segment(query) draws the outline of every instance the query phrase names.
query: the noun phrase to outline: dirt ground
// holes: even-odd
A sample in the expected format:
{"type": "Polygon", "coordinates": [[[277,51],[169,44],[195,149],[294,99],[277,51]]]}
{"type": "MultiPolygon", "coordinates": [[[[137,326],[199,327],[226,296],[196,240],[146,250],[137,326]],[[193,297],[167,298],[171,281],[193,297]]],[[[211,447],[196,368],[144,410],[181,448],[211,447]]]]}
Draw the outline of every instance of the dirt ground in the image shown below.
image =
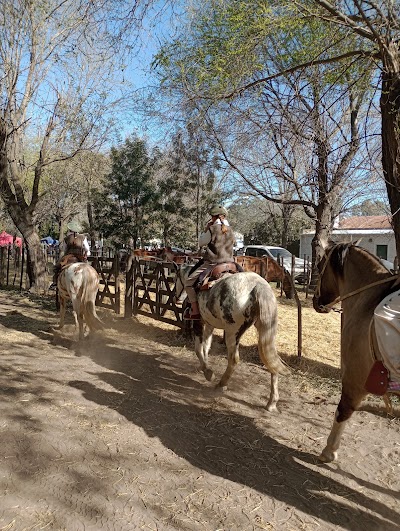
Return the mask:
{"type": "MultiPolygon", "coordinates": [[[[400,529],[400,408],[397,400],[393,416],[384,412],[382,400],[372,399],[354,416],[344,435],[338,464],[322,465],[315,459],[325,444],[339,396],[338,375],[338,315],[320,316],[308,308],[304,313],[303,363],[296,363],[296,336],[287,332],[296,329],[296,311],[282,300],[279,307],[280,331],[277,343],[282,356],[293,368],[291,375],[280,379],[279,413],[268,413],[265,409],[269,392],[269,374],[258,364],[255,335],[246,336],[241,352],[243,361],[237,369],[225,394],[217,391],[198,371],[192,344],[177,335],[177,328],[143,317],[125,320],[105,310],[99,312],[109,328],[79,346],[69,338],[75,332],[71,321],[61,333],[51,331],[57,320],[53,299],[41,300],[8,291],[0,291],[0,449],[0,530],[209,530],[355,530],[392,531],[400,529]],[[324,344],[318,342],[324,332],[324,344]]],[[[224,347],[215,340],[212,350],[212,364],[218,376],[226,365],[224,347]]]]}

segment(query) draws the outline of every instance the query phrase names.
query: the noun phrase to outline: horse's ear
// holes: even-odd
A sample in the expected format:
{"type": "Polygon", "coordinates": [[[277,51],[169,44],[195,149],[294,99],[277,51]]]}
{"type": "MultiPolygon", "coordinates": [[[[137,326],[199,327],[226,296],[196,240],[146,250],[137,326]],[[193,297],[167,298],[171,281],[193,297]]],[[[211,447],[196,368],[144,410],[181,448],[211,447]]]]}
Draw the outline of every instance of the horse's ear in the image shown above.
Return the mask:
{"type": "Polygon", "coordinates": [[[323,237],[321,237],[320,240],[320,247],[324,250],[328,247],[329,243],[328,244],[328,240],[323,237]]]}
{"type": "Polygon", "coordinates": [[[362,240],[362,238],[359,238],[359,239],[354,242],[353,241],[354,246],[359,246],[362,240]]]}

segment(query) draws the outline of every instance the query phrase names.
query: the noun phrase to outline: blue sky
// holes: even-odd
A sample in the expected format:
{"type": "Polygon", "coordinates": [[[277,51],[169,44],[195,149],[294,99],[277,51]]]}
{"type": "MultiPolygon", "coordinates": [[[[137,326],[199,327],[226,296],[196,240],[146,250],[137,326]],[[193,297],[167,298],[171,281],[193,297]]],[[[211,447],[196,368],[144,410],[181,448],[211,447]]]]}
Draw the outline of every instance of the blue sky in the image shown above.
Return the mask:
{"type": "MultiPolygon", "coordinates": [[[[155,55],[163,43],[173,38],[176,29],[179,25],[180,16],[178,16],[180,9],[176,7],[173,13],[170,7],[163,8],[165,2],[161,1],[156,4],[156,8],[151,10],[143,22],[143,29],[140,36],[140,43],[137,50],[133,53],[125,71],[126,79],[133,83],[137,90],[143,89],[144,90],[155,84],[156,80],[151,71],[151,64],[155,55]]],[[[158,125],[150,129],[148,125],[144,123],[138,113],[133,120],[123,115],[120,122],[124,124],[122,135],[125,137],[135,131],[141,136],[148,136],[150,141],[156,141],[164,136],[158,125]]]]}

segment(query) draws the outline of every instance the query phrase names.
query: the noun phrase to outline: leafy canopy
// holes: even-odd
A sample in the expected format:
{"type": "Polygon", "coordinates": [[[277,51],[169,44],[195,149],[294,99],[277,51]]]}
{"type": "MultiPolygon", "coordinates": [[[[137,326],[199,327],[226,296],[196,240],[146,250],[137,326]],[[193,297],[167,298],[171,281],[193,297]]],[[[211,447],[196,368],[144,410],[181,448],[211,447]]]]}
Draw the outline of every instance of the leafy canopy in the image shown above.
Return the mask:
{"type": "MultiPolygon", "coordinates": [[[[345,55],[348,49],[362,48],[358,35],[347,32],[331,22],[309,16],[308,12],[315,6],[314,1],[302,2],[300,8],[297,2],[288,1],[243,0],[238,2],[227,2],[223,0],[210,0],[193,10],[182,31],[181,36],[171,43],[164,45],[155,58],[153,65],[165,86],[175,87],[181,82],[197,96],[216,99],[229,97],[241,91],[244,87],[259,83],[263,79],[313,60],[323,62],[330,58],[345,55]]],[[[328,65],[319,70],[319,75],[326,76],[326,82],[338,77],[334,67],[328,65]]],[[[345,65],[342,71],[348,71],[349,60],[344,56],[345,65]]],[[[357,68],[363,68],[350,63],[353,74],[357,68]]]]}

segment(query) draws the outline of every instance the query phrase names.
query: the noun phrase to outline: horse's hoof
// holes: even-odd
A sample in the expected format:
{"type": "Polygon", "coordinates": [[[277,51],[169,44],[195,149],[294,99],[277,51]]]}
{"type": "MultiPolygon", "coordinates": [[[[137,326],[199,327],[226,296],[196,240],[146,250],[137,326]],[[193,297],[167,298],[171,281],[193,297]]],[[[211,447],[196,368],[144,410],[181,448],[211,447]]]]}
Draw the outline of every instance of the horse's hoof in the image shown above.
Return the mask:
{"type": "Polygon", "coordinates": [[[221,384],[221,382],[219,382],[215,387],[216,390],[222,390],[220,391],[225,392],[227,389],[227,385],[225,384],[221,384]]]}
{"type": "Polygon", "coordinates": [[[277,404],[275,403],[268,403],[266,407],[266,410],[269,412],[278,411],[277,406],[277,404]]]}
{"type": "Polygon", "coordinates": [[[212,381],[214,378],[214,374],[212,370],[208,368],[203,371],[205,377],[207,381],[212,381]]]}
{"type": "Polygon", "coordinates": [[[320,455],[319,454],[318,459],[323,463],[328,463],[333,462],[337,460],[337,452],[330,452],[325,449],[324,449],[320,455]]]}

